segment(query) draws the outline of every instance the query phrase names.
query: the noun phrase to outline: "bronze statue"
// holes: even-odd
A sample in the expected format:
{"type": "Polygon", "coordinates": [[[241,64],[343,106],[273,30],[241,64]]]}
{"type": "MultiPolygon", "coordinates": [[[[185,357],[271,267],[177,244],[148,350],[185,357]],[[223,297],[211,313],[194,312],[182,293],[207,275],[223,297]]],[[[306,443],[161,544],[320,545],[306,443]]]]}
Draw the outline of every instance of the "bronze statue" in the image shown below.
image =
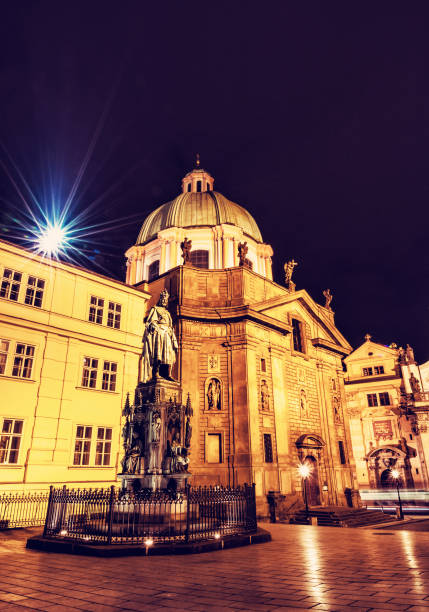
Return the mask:
{"type": "Polygon", "coordinates": [[[183,264],[184,265],[191,263],[191,259],[190,255],[192,246],[192,241],[187,239],[185,236],[184,240],[180,245],[182,250],[183,264]]]}
{"type": "Polygon", "coordinates": [[[161,292],[157,306],[152,307],[147,318],[143,339],[142,363],[140,380],[144,382],[157,378],[160,374],[161,365],[165,373],[161,377],[171,380],[171,368],[176,360],[176,353],[178,349],[178,344],[172,323],[171,315],[167,309],[169,296],[168,291],[165,289],[161,292]]]}
{"type": "Polygon", "coordinates": [[[269,389],[266,380],[262,380],[261,385],[261,406],[263,410],[269,410],[270,408],[270,402],[269,389]]]}
{"type": "Polygon", "coordinates": [[[248,251],[247,242],[241,243],[241,241],[238,245],[239,266],[246,266],[246,258],[248,251]]]}
{"type": "Polygon", "coordinates": [[[405,363],[405,351],[403,347],[401,345],[398,350],[398,362],[401,363],[405,363]]]}
{"type": "Polygon", "coordinates": [[[333,296],[331,293],[329,288],[325,290],[324,289],[323,294],[325,298],[325,308],[331,311],[332,311],[332,309],[330,305],[332,301],[333,297],[333,296]]]}

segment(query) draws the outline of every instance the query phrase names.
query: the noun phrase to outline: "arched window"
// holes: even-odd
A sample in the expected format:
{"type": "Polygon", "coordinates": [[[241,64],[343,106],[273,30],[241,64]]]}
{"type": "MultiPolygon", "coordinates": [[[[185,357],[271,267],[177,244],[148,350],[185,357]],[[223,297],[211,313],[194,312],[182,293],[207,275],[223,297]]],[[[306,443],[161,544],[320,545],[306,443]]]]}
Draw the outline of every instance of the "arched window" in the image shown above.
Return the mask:
{"type": "Polygon", "coordinates": [[[209,265],[209,250],[195,250],[190,252],[190,259],[193,266],[205,269],[208,269],[209,265]]]}
{"type": "Polygon", "coordinates": [[[148,270],[148,281],[150,281],[158,277],[159,275],[159,267],[160,261],[156,260],[149,265],[148,270]]]}

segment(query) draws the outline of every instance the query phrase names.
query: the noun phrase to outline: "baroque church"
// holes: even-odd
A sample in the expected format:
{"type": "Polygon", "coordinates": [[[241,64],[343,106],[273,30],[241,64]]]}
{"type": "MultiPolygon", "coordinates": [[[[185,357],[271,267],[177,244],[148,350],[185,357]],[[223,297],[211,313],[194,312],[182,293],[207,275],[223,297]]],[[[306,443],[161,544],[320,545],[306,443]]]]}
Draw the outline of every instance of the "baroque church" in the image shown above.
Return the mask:
{"type": "Polygon", "coordinates": [[[286,287],[273,282],[271,265],[272,247],[263,241],[259,227],[248,211],[214,190],[214,178],[198,165],[182,179],[182,194],[153,211],[143,223],[135,245],[127,251],[127,283],[150,294],[148,308],[156,304],[162,291],[167,290],[179,348],[172,374],[193,401],[193,432],[190,456],[190,471],[195,485],[255,482],[257,498],[262,502],[270,490],[292,497],[301,496],[303,484],[296,467],[302,463],[308,463],[312,470],[306,486],[310,504],[346,504],[356,487],[349,429],[345,407],[344,378],[341,360],[352,348],[336,327],[328,290],[325,307],[316,303],[304,289],[297,289],[292,279],[294,260],[285,266],[286,287]]]}
{"type": "Polygon", "coordinates": [[[312,469],[305,488],[310,505],[350,504],[357,487],[345,394],[342,360],[352,349],[335,324],[329,289],[323,306],[292,281],[296,261],[286,263],[284,285],[273,281],[271,264],[273,253],[252,216],[245,209],[214,190],[214,178],[198,165],[183,178],[181,194],[155,209],[144,221],[135,244],[128,249],[126,283],[66,263],[51,261],[1,240],[0,335],[0,384],[3,401],[0,410],[0,490],[40,489],[55,483],[82,487],[116,484],[124,453],[122,444],[123,410],[127,397],[143,379],[142,338],[146,317],[165,289],[169,296],[168,306],[177,339],[177,352],[171,375],[190,398],[193,410],[189,463],[192,485],[232,485],[255,482],[259,509],[265,508],[267,492],[276,491],[292,501],[303,498],[303,482],[297,468],[304,462],[312,469]]]}

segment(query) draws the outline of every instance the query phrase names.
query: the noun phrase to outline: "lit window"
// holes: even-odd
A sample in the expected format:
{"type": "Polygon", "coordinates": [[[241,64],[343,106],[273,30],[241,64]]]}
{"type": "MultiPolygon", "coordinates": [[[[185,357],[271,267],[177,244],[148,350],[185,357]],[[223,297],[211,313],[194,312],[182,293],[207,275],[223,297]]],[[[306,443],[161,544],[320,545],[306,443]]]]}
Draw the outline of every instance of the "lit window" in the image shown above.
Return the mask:
{"type": "Polygon", "coordinates": [[[344,449],[344,445],[343,441],[338,441],[339,452],[340,456],[340,463],[343,465],[347,464],[346,463],[346,458],[344,449]]]}
{"type": "Polygon", "coordinates": [[[292,327],[293,343],[293,347],[295,351],[303,353],[304,352],[303,348],[304,346],[302,330],[302,323],[296,319],[292,319],[292,327]]]}
{"type": "Polygon", "coordinates": [[[18,463],[18,458],[22,435],[23,425],[23,420],[9,419],[4,419],[0,436],[0,464],[5,463],[14,464],[18,463]]]}
{"type": "Polygon", "coordinates": [[[383,393],[379,393],[379,401],[381,406],[386,406],[390,405],[390,400],[389,393],[387,392],[381,392],[383,393]]]}
{"type": "Polygon", "coordinates": [[[41,279],[37,278],[33,276],[29,276],[28,279],[25,298],[25,304],[26,304],[41,308],[42,304],[43,294],[45,286],[45,281],[41,279]]]}
{"type": "Polygon", "coordinates": [[[264,448],[265,462],[267,463],[271,463],[273,462],[273,458],[272,439],[271,434],[264,434],[264,448]]]}
{"type": "Polygon", "coordinates": [[[96,455],[95,456],[95,465],[105,466],[110,464],[111,446],[112,432],[111,428],[98,427],[97,430],[96,455]]]}
{"type": "Polygon", "coordinates": [[[5,268],[0,289],[0,297],[6,298],[14,301],[18,301],[19,290],[22,277],[22,273],[5,268]]]}
{"type": "Polygon", "coordinates": [[[368,368],[363,368],[363,375],[366,376],[371,376],[373,375],[373,371],[372,367],[366,367],[368,368]]]}
{"type": "Polygon", "coordinates": [[[209,265],[209,252],[206,250],[195,250],[190,252],[190,259],[193,266],[205,269],[208,269],[209,265]]]}
{"type": "Polygon", "coordinates": [[[93,296],[91,296],[90,300],[89,321],[99,324],[102,324],[103,320],[104,299],[93,296]]]}
{"type": "Polygon", "coordinates": [[[367,396],[368,406],[371,407],[378,406],[377,396],[374,392],[374,394],[367,394],[367,396]]]}
{"type": "Polygon", "coordinates": [[[0,342],[0,374],[4,374],[6,370],[7,358],[10,344],[8,340],[1,339],[0,342]]]}
{"type": "Polygon", "coordinates": [[[103,371],[102,388],[104,390],[111,391],[115,391],[116,387],[117,363],[106,361],[104,361],[103,371]]]}
{"type": "Polygon", "coordinates": [[[98,359],[91,358],[85,356],[84,361],[82,379],[82,386],[89,388],[95,388],[96,384],[98,364],[98,359]]]}
{"type": "Polygon", "coordinates": [[[92,427],[88,426],[84,426],[80,425],[82,426],[77,426],[76,433],[74,456],[73,465],[89,465],[92,431],[92,427]]]}
{"type": "Polygon", "coordinates": [[[215,433],[207,434],[206,463],[222,463],[222,453],[221,434],[215,433]]]}
{"type": "Polygon", "coordinates": [[[159,260],[156,260],[149,265],[148,270],[148,281],[150,281],[158,277],[159,275],[159,264],[160,264],[159,260]]]}
{"type": "Polygon", "coordinates": [[[20,343],[17,343],[16,347],[13,367],[12,372],[12,376],[16,377],[25,378],[30,378],[31,376],[33,364],[35,347],[33,346],[20,343]]]}
{"type": "Polygon", "coordinates": [[[121,313],[121,305],[113,302],[109,301],[108,305],[108,309],[107,326],[117,329],[121,328],[120,327],[121,313]]]}
{"type": "Polygon", "coordinates": [[[266,360],[263,358],[261,358],[261,370],[262,372],[266,372],[266,360]]]}
{"type": "Polygon", "coordinates": [[[384,374],[384,367],[382,366],[376,366],[375,365],[374,370],[375,375],[379,375],[384,374]]]}

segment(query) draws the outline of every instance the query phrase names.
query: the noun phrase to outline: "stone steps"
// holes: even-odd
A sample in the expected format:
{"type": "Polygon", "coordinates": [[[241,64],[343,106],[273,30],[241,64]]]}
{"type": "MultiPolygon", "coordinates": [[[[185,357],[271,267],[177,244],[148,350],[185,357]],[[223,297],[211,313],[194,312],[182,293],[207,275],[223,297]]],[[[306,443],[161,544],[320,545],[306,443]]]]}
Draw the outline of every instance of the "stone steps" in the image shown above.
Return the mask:
{"type": "Polygon", "coordinates": [[[359,527],[369,525],[391,522],[393,518],[377,510],[372,511],[364,509],[356,509],[341,507],[310,507],[307,515],[306,511],[302,509],[294,515],[293,523],[298,524],[308,524],[308,516],[317,518],[317,524],[321,526],[354,527],[359,527]]]}

